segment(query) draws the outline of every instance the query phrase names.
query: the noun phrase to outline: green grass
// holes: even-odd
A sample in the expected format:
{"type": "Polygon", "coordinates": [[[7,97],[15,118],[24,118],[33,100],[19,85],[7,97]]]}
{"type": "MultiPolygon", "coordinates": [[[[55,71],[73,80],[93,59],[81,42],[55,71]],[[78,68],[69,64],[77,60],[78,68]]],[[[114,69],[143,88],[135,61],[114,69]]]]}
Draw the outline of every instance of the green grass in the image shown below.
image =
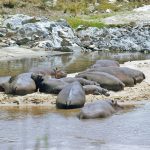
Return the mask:
{"type": "Polygon", "coordinates": [[[105,24],[101,22],[97,21],[92,21],[84,20],[80,18],[76,17],[72,17],[70,18],[66,18],[66,19],[68,23],[72,28],[76,28],[80,25],[83,25],[87,27],[96,27],[100,28],[105,27],[105,24]]]}

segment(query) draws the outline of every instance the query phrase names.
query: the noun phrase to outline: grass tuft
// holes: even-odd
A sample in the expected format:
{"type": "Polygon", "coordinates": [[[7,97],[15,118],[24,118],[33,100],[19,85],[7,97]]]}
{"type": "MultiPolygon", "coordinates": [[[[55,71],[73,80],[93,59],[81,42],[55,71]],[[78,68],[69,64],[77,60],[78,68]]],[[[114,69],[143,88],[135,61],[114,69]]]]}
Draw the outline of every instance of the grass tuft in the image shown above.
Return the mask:
{"type": "Polygon", "coordinates": [[[97,21],[92,21],[84,20],[78,17],[73,17],[69,18],[66,18],[67,21],[70,26],[75,29],[76,28],[80,25],[83,25],[87,27],[96,27],[100,28],[105,27],[105,24],[101,22],[97,21]]]}

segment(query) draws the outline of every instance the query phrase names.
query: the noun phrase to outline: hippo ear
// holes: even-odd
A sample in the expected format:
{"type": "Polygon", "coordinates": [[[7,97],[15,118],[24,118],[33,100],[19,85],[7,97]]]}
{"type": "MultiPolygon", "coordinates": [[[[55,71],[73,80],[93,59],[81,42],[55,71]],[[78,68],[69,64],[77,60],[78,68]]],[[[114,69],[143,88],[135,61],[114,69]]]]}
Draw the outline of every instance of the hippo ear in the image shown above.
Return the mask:
{"type": "Polygon", "coordinates": [[[113,100],[111,100],[112,104],[114,104],[116,102],[113,100]]]}

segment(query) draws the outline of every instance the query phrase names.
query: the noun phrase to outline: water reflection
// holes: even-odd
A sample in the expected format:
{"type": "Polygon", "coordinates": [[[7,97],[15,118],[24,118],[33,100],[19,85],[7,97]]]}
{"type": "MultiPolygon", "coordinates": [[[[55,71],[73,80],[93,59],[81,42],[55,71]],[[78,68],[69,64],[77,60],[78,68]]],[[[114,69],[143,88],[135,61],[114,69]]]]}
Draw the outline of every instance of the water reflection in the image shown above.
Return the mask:
{"type": "Polygon", "coordinates": [[[103,52],[99,51],[101,52],[95,52],[83,54],[67,54],[59,56],[43,57],[35,59],[25,59],[10,61],[4,62],[0,62],[0,76],[11,75],[16,75],[23,72],[28,72],[31,68],[36,67],[40,67],[45,66],[54,68],[57,67],[63,69],[67,71],[67,73],[72,73],[81,71],[87,68],[93,64],[97,59],[112,59],[117,60],[121,63],[126,62],[124,61],[139,60],[150,59],[150,54],[146,54],[138,52],[134,53],[124,52],[111,52],[107,51],[103,52]]]}

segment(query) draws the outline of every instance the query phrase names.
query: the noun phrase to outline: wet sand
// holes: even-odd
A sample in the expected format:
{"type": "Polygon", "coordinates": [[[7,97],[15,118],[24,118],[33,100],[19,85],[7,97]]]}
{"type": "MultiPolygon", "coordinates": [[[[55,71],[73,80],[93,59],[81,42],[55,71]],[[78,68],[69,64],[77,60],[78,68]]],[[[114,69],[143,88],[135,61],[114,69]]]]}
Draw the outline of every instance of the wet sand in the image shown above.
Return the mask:
{"type": "Polygon", "coordinates": [[[8,47],[4,48],[1,48],[0,50],[1,54],[0,57],[0,61],[16,60],[20,59],[31,58],[36,58],[47,57],[57,55],[61,55],[71,53],[69,52],[50,51],[47,51],[39,48],[37,49],[31,49],[16,47],[8,47]]]}
{"type": "MultiPolygon", "coordinates": [[[[138,84],[137,84],[133,87],[124,87],[126,88],[122,91],[117,92],[109,91],[110,95],[111,96],[107,97],[103,95],[87,95],[86,98],[86,102],[91,102],[96,100],[105,99],[111,99],[116,100],[120,102],[124,102],[133,103],[138,101],[149,100],[150,98],[150,60],[142,60],[144,61],[139,61],[125,62],[127,63],[120,65],[127,67],[139,70],[143,72],[145,74],[146,78],[142,83],[138,84]]],[[[56,95],[40,93],[36,92],[37,93],[30,94],[23,96],[15,96],[4,94],[2,91],[0,94],[0,105],[3,106],[17,106],[15,105],[24,106],[46,106],[55,107],[55,104],[57,96],[56,95]]],[[[74,74],[72,74],[68,76],[74,76],[74,74]]]]}

